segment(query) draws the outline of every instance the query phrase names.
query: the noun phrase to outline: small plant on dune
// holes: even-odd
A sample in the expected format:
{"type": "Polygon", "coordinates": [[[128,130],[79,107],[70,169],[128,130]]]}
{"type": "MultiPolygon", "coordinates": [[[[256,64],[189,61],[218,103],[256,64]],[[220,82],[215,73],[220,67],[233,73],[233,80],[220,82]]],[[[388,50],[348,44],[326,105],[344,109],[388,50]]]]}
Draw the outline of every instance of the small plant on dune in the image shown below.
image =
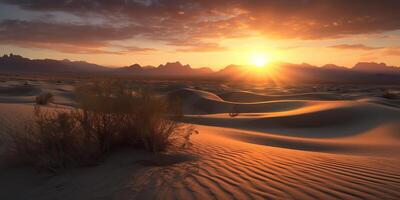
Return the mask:
{"type": "Polygon", "coordinates": [[[41,94],[35,98],[35,101],[37,105],[46,105],[50,103],[54,100],[54,95],[51,93],[43,93],[41,94]]]}
{"type": "Polygon", "coordinates": [[[229,114],[230,117],[235,117],[239,115],[239,112],[236,104],[232,106],[232,109],[230,113],[229,114]]]}

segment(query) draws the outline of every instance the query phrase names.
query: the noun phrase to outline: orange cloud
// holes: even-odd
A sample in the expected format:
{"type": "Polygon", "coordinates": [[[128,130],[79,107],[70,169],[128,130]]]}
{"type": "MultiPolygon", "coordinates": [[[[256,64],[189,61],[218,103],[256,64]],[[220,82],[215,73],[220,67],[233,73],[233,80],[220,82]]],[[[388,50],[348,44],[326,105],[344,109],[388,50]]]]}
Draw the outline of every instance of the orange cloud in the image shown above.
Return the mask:
{"type": "Polygon", "coordinates": [[[400,56],[400,46],[393,46],[395,47],[390,47],[385,49],[383,53],[384,55],[389,56],[400,56]]]}
{"type": "Polygon", "coordinates": [[[382,49],[385,47],[376,47],[368,46],[361,44],[343,44],[339,45],[334,45],[329,47],[332,48],[336,49],[351,50],[363,50],[367,51],[372,50],[382,49]]]}
{"type": "Polygon", "coordinates": [[[184,48],[178,48],[177,51],[184,52],[210,52],[223,51],[228,50],[228,48],[220,46],[220,45],[213,43],[206,43],[202,44],[196,44],[190,47],[184,48]]]}

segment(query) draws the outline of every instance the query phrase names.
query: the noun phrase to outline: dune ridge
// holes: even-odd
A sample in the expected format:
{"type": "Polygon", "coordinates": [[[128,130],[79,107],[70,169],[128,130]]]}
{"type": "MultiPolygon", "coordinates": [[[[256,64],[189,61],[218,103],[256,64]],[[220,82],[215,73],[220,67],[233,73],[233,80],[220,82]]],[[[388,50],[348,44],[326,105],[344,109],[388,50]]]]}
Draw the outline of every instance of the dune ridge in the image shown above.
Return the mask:
{"type": "Polygon", "coordinates": [[[363,155],[393,156],[392,151],[400,145],[399,135],[400,109],[393,107],[362,100],[338,100],[334,101],[328,100],[283,100],[262,102],[244,103],[231,102],[206,98],[197,94],[198,90],[189,90],[184,94],[192,96],[189,98],[181,94],[184,103],[186,114],[184,118],[184,122],[207,126],[222,127],[215,131],[224,136],[252,143],[292,149],[346,154],[363,155]],[[234,106],[239,115],[233,118],[229,115],[234,106]],[[209,109],[198,112],[198,104],[203,108],[209,109]]]}
{"type": "Polygon", "coordinates": [[[339,96],[331,93],[326,92],[310,93],[290,94],[282,95],[264,95],[251,92],[243,91],[231,91],[233,92],[229,92],[218,94],[218,96],[219,96],[226,101],[244,103],[253,103],[267,101],[282,100],[280,99],[291,100],[339,100],[344,99],[339,96]]]}

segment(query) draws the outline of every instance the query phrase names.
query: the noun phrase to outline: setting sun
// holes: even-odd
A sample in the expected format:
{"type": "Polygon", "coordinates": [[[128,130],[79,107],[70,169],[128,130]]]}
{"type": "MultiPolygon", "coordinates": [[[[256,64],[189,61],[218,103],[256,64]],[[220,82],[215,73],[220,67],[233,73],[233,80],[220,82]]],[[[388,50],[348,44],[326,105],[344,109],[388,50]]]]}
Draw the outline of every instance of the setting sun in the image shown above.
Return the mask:
{"type": "Polygon", "coordinates": [[[270,61],[269,57],[265,54],[257,53],[259,54],[253,54],[250,59],[250,62],[257,67],[262,67],[269,63],[270,61]]]}

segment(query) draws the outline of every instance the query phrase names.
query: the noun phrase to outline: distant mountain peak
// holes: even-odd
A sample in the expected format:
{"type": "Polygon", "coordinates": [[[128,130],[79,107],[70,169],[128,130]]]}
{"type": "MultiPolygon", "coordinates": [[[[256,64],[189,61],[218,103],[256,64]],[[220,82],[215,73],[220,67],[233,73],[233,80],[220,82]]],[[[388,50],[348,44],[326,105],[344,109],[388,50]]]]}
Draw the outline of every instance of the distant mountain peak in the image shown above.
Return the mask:
{"type": "Polygon", "coordinates": [[[25,58],[19,55],[16,55],[11,53],[9,54],[4,54],[2,58],[7,59],[28,59],[26,58],[25,58]]]}
{"type": "Polygon", "coordinates": [[[162,69],[163,68],[178,69],[191,69],[191,66],[187,64],[188,65],[183,65],[178,61],[174,62],[167,62],[165,65],[163,64],[160,65],[157,67],[162,69]]]}
{"type": "Polygon", "coordinates": [[[385,73],[383,74],[390,73],[400,73],[400,69],[399,67],[389,66],[384,63],[368,62],[360,62],[356,64],[352,69],[356,71],[374,73],[385,73]]]}
{"type": "Polygon", "coordinates": [[[133,73],[137,73],[140,72],[144,70],[139,64],[132,64],[132,65],[124,67],[118,68],[114,71],[119,72],[133,73]]]}
{"type": "Polygon", "coordinates": [[[339,66],[334,64],[326,64],[320,67],[323,69],[338,70],[347,70],[349,69],[343,66],[339,66]]]}
{"type": "Polygon", "coordinates": [[[130,66],[128,67],[131,68],[137,69],[142,68],[141,65],[137,64],[134,64],[130,66]]]}
{"type": "Polygon", "coordinates": [[[60,61],[64,62],[71,62],[71,60],[67,59],[64,59],[60,61]]]}
{"type": "Polygon", "coordinates": [[[383,67],[387,67],[386,63],[382,63],[370,62],[359,62],[352,68],[374,68],[383,67]]]}
{"type": "Polygon", "coordinates": [[[303,63],[300,64],[301,67],[313,68],[316,67],[308,63],[303,62],[303,63]]]}

